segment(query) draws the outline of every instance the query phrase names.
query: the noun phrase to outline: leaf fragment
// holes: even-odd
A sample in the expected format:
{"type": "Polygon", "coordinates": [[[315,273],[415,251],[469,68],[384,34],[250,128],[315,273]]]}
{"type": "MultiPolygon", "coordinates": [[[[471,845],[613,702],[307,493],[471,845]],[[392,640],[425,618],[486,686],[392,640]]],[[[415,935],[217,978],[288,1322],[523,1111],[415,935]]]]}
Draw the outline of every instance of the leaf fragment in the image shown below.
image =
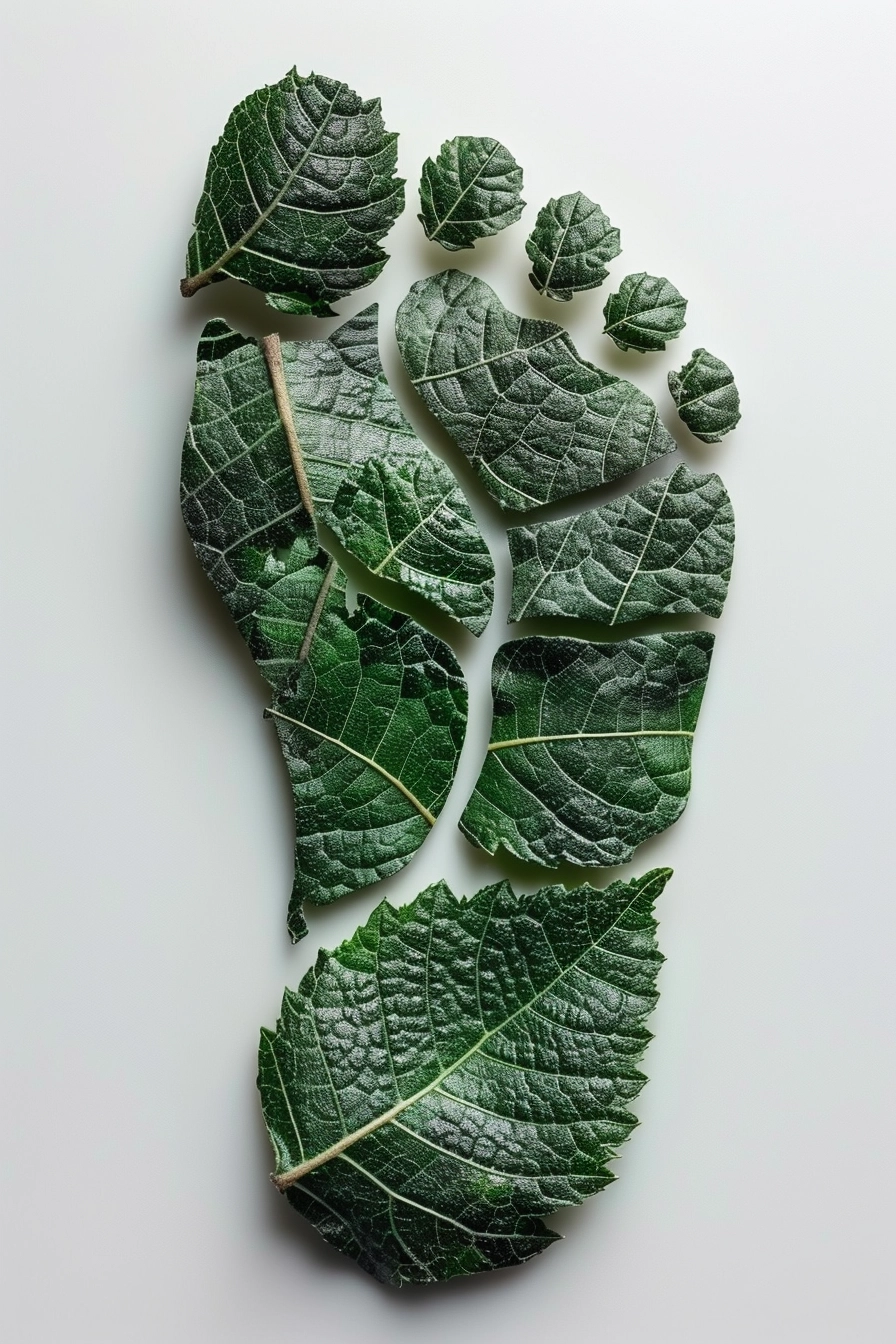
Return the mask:
{"type": "Polygon", "coordinates": [[[601,370],[581,358],[565,330],[554,323],[523,318],[507,310],[486,282],[453,269],[416,283],[397,311],[396,330],[401,356],[417,391],[473,464],[487,489],[504,507],[526,510],[612,480],[674,450],[676,442],[661,423],[655,404],[633,384],[601,370]]]}
{"type": "Polygon", "coordinates": [[[541,1219],[563,1205],[578,1204],[614,1179],[607,1165],[637,1123],[628,1107],[646,1081],[636,1066],[650,1038],[644,1022],[654,1006],[660,963],[653,907],[671,873],[659,868],[630,883],[615,882],[604,890],[555,886],[517,897],[505,882],[460,901],[440,882],[399,910],[382,903],[347,943],[321,955],[295,992],[286,991],[276,1029],[261,1031],[258,1086],[276,1161],[275,1184],[323,1236],[383,1283],[428,1282],[523,1263],[558,1238],[541,1219]]]}
{"type": "Polygon", "coordinates": [[[421,212],[418,216],[428,239],[439,242],[445,249],[453,251],[473,247],[477,239],[495,234],[519,218],[525,203],[521,198],[523,173],[512,154],[498,141],[490,137],[459,136],[443,144],[436,160],[428,157],[423,167],[420,188],[421,212]]]}
{"type": "Polygon", "coordinates": [[[529,280],[540,293],[559,301],[570,301],[574,293],[599,286],[609,273],[604,264],[620,254],[620,234],[600,207],[580,191],[549,200],[539,212],[535,225],[526,243],[526,252],[533,264],[529,280]]]}
{"type": "MultiPolygon", "coordinates": [[[[417,568],[407,563],[404,581],[478,633],[491,606],[493,567],[490,554],[449,468],[426,449],[404,416],[388,384],[380,361],[377,339],[377,310],[375,305],[346,322],[326,340],[280,343],[284,408],[278,402],[268,365],[257,341],[240,336],[219,320],[207,325],[200,346],[195,397],[184,449],[183,496],[191,533],[215,582],[227,592],[237,581],[224,572],[230,563],[216,537],[222,526],[227,532],[241,513],[246,534],[283,525],[289,542],[291,521],[302,504],[295,483],[295,436],[318,518],[330,525],[350,552],[365,563],[381,564],[395,543],[430,512],[437,496],[444,502],[442,522],[415,536],[417,568]],[[361,478],[371,487],[372,461],[396,487],[382,491],[379,510],[367,509],[363,529],[350,526],[351,499],[358,500],[361,478]],[[337,509],[335,501],[343,484],[347,488],[337,509]]],[[[393,578],[405,556],[397,552],[390,563],[393,578]]]]}
{"type": "Polygon", "coordinates": [[[489,748],[477,784],[460,820],[460,829],[471,842],[493,855],[501,845],[516,857],[551,867],[567,862],[583,866],[609,866],[627,863],[640,842],[670,826],[682,813],[689,793],[692,740],[708,674],[714,636],[703,631],[648,636],[611,643],[591,643],[575,639],[534,637],[509,642],[499,649],[493,667],[494,715],[489,748]]]}
{"type": "Polygon", "coordinates": [[[691,358],[679,372],[671,371],[668,375],[668,385],[680,417],[695,436],[704,442],[711,443],[719,441],[738,424],[741,417],[739,393],[730,368],[721,360],[702,347],[692,353],[691,358]]]}
{"type": "Polygon", "coordinates": [[[643,353],[665,349],[665,341],[677,338],[684,327],[687,301],[667,279],[642,272],[624,277],[616,293],[610,295],[604,308],[605,323],[604,330],[622,350],[632,349],[643,353]]]}
{"type": "Polygon", "coordinates": [[[659,477],[607,504],[567,519],[530,524],[507,531],[513,566],[513,590],[510,620],[550,616],[590,618],[613,626],[664,613],[703,613],[717,618],[722,612],[730,577],[734,543],[734,518],[728,493],[717,474],[697,475],[681,464],[669,477],[659,477]]]}
{"type": "Polygon", "coordinates": [[[230,276],[267,292],[269,304],[284,312],[332,316],[331,303],[374,281],[389,258],[379,244],[404,206],[404,181],[396,176],[397,135],[384,129],[379,99],[363,100],[343,83],[321,75],[299,76],[294,68],[279,83],[256,90],[234,109],[211,153],[187,254],[187,274],[180,287],[187,298],[208,283],[230,276]]]}
{"type": "Polygon", "coordinates": [[[428,454],[416,462],[368,459],[358,474],[345,478],[327,515],[330,525],[346,546],[376,574],[380,574],[420,593],[479,635],[486,626],[491,612],[494,588],[494,567],[468,504],[447,466],[428,454]]]}

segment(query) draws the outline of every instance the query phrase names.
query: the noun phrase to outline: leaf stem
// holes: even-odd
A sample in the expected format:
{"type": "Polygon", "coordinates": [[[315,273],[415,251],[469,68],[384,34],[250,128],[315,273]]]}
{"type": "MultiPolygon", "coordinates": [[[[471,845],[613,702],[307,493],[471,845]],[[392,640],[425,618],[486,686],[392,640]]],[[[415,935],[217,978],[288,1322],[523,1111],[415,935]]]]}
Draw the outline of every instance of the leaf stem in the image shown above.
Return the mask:
{"type": "Polygon", "coordinates": [[[331,558],[323,579],[311,614],[297,659],[301,664],[308,656],[325,603],[337,569],[337,562],[335,558],[331,558]]]}
{"type": "Polygon", "coordinates": [[[296,430],[285,376],[280,337],[275,333],[259,339],[259,345],[267,366],[278,412],[290,452],[293,468],[302,502],[310,517],[314,518],[314,507],[310,487],[304,465],[301,447],[296,430]]]}

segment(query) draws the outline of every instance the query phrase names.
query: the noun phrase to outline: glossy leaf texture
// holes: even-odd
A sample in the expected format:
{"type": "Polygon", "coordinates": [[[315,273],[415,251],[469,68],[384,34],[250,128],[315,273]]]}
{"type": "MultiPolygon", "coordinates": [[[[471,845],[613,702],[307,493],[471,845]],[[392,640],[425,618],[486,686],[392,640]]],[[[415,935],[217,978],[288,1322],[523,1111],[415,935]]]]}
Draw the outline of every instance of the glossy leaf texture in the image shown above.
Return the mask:
{"type": "Polygon", "coordinates": [[[534,227],[526,243],[526,251],[533,265],[529,280],[539,292],[556,300],[567,301],[577,292],[599,286],[608,274],[605,264],[620,254],[620,234],[600,207],[580,191],[552,199],[540,210],[534,227]]]}
{"type": "Polygon", "coordinates": [[[642,841],[670,826],[683,812],[690,788],[692,739],[706,683],[714,636],[698,631],[648,636],[611,643],[590,643],[576,639],[535,637],[508,642],[496,654],[492,677],[494,712],[490,743],[477,784],[460,820],[461,831],[472,842],[493,855],[501,846],[516,857],[551,867],[566,862],[589,867],[625,864],[642,841]]]}
{"type": "Polygon", "coordinates": [[[436,159],[428,158],[424,164],[420,186],[421,212],[419,218],[429,239],[452,251],[473,247],[477,239],[495,234],[519,218],[525,203],[521,198],[523,173],[513,156],[501,143],[490,137],[460,136],[443,144],[436,159]]]}
{"type": "Polygon", "coordinates": [[[739,393],[729,366],[705,349],[699,348],[692,353],[691,358],[679,372],[671,371],[668,375],[668,386],[681,418],[696,438],[708,443],[717,442],[736,427],[741,417],[739,393]]]}
{"type": "Polygon", "coordinates": [[[578,1204],[614,1179],[607,1165],[637,1123],[629,1107],[646,1080],[636,1065],[651,1037],[644,1024],[656,1001],[656,977],[662,958],[657,949],[653,908],[671,873],[659,868],[634,881],[602,889],[553,886],[518,898],[505,882],[458,901],[441,882],[398,910],[383,903],[349,941],[331,953],[323,952],[296,992],[286,992],[276,1030],[261,1032],[258,1086],[276,1158],[275,1182],[322,1236],[384,1283],[428,1282],[523,1263],[558,1238],[541,1219],[562,1206],[578,1204]]]}
{"type": "MultiPolygon", "coordinates": [[[[376,305],[343,324],[326,340],[282,343],[283,371],[290,410],[317,514],[359,560],[416,590],[478,634],[487,622],[493,594],[493,562],[465,498],[449,468],[430,453],[407,422],[386,380],[378,353],[376,305]]],[[[200,344],[195,397],[185,447],[185,480],[194,541],[231,514],[245,514],[245,532],[290,520],[301,507],[289,446],[264,356],[258,344],[219,321],[208,324],[200,344]]]]}
{"type": "Polygon", "coordinates": [[[510,620],[550,616],[586,618],[614,625],[662,614],[700,612],[717,618],[721,614],[730,578],[734,545],[734,517],[728,493],[717,474],[696,475],[682,464],[668,477],[659,477],[609,503],[566,519],[537,523],[508,530],[513,569],[513,590],[510,620]]]}
{"type": "Polygon", "coordinates": [[[610,296],[604,308],[605,323],[604,330],[622,350],[635,350],[641,353],[664,350],[666,341],[676,338],[684,328],[687,301],[667,279],[642,272],[624,277],[618,291],[610,296]]]}
{"type": "Polygon", "coordinates": [[[487,283],[453,269],[416,283],[397,311],[396,330],[403,361],[417,391],[472,463],[489,492],[506,508],[526,510],[608,482],[672,451],[676,444],[661,422],[655,404],[630,382],[610,375],[581,358],[566,331],[555,323],[525,319],[507,310],[487,283]]]}
{"type": "Polygon", "coordinates": [[[187,274],[181,289],[187,297],[207,283],[230,276],[265,291],[272,306],[286,312],[333,316],[330,304],[376,279],[389,257],[379,244],[404,206],[404,181],[395,175],[398,136],[385,130],[378,99],[363,100],[345,84],[321,75],[299,76],[294,69],[278,83],[258,89],[235,108],[211,153],[187,254],[187,274]]]}
{"type": "Polygon", "coordinates": [[[285,472],[269,441],[215,472],[189,432],[183,458],[183,513],[199,559],[226,602],[261,671],[276,691],[270,713],[276,723],[291,780],[296,816],[296,872],[287,926],[295,940],[305,935],[302,902],[326,903],[402,868],[419,848],[437,817],[454,776],[465,730],[467,697],[461,670],[449,647],[409,618],[363,596],[350,616],[344,604],[344,575],[318,544],[312,520],[303,507],[291,466],[285,472]]]}

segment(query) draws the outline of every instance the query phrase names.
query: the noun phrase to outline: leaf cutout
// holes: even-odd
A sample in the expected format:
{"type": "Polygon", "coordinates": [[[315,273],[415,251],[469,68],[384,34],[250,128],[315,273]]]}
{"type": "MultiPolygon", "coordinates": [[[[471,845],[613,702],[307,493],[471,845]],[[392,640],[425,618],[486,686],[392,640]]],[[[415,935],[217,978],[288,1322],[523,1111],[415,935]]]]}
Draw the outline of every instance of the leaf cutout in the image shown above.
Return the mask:
{"type": "Polygon", "coordinates": [[[487,283],[453,269],[414,284],[397,313],[396,330],[403,361],[418,392],[473,464],[489,492],[506,508],[529,509],[608,482],[674,450],[676,444],[661,422],[654,402],[632,384],[602,371],[581,358],[565,330],[554,323],[524,319],[508,311],[487,283]]]}
{"type": "Polygon", "coordinates": [[[491,740],[480,776],[459,823],[467,839],[493,855],[500,846],[519,858],[551,867],[567,862],[583,866],[611,866],[628,862],[638,844],[672,824],[684,809],[689,791],[692,740],[708,673],[714,636],[702,631],[647,636],[613,643],[590,643],[574,639],[533,637],[505,643],[496,654],[492,676],[494,711],[491,740]]]}
{"type": "Polygon", "coordinates": [[[671,873],[659,868],[634,881],[601,890],[555,886],[517,897],[505,882],[460,901],[440,882],[399,910],[382,903],[351,939],[333,952],[322,952],[296,992],[286,991],[276,1030],[261,1033],[258,1085],[277,1164],[275,1183],[328,1240],[382,1282],[429,1282],[522,1263],[558,1238],[541,1219],[563,1205],[578,1204],[614,1179],[606,1165],[637,1122],[628,1108],[646,1080],[635,1067],[651,1037],[644,1024],[655,1003],[659,964],[653,908],[671,873]]]}
{"type": "Polygon", "coordinates": [[[334,315],[329,304],[374,281],[389,258],[379,244],[404,206],[404,180],[395,176],[398,135],[385,131],[378,99],[363,100],[345,84],[321,75],[299,76],[294,68],[279,83],[256,90],[235,108],[211,153],[187,254],[187,274],[180,287],[187,298],[208,283],[230,276],[265,291],[272,306],[286,312],[334,315]]]}
{"type": "Polygon", "coordinates": [[[287,686],[277,695],[271,709],[291,779],[296,813],[295,879],[287,924],[295,941],[305,933],[302,903],[325,904],[389,875],[406,865],[426,838],[444,804],[456,770],[466,725],[467,694],[462,672],[450,648],[411,619],[363,595],[351,616],[345,610],[343,573],[334,565],[330,591],[318,590],[323,604],[311,608],[296,601],[285,618],[271,610],[276,593],[259,620],[264,629],[284,620],[296,636],[316,623],[313,640],[287,686]]]}
{"type": "Polygon", "coordinates": [[[359,473],[343,482],[328,516],[331,525],[345,545],[376,574],[380,574],[422,594],[450,614],[459,618],[478,636],[485,627],[491,613],[494,589],[493,564],[466,500],[450,473],[439,460],[429,455],[417,463],[368,460],[359,473]],[[446,554],[454,553],[454,569],[446,574],[446,554]]]}
{"type": "Polygon", "coordinates": [[[739,394],[730,367],[704,348],[697,348],[680,372],[671,371],[668,375],[668,386],[681,418],[694,436],[706,443],[717,442],[736,427],[741,417],[739,394]]]}
{"type": "Polygon", "coordinates": [[[477,239],[495,234],[519,218],[525,203],[521,198],[523,173],[512,154],[498,141],[489,137],[460,136],[443,143],[437,159],[428,158],[423,167],[420,188],[421,212],[418,216],[428,239],[439,242],[447,251],[473,247],[477,239]]]}
{"type": "MultiPolygon", "coordinates": [[[[239,336],[219,320],[206,326],[200,346],[195,397],[185,446],[184,481],[191,533],[198,546],[210,546],[218,519],[243,510],[255,528],[273,527],[279,519],[288,525],[300,505],[288,435],[297,441],[314,506],[350,552],[366,564],[373,554],[383,558],[407,529],[408,517],[425,518],[439,494],[457,526],[432,526],[416,554],[427,571],[407,569],[403,580],[478,633],[491,606],[493,567],[490,555],[449,468],[430,453],[406,420],[388,384],[379,358],[376,304],[342,325],[326,340],[279,343],[284,406],[278,409],[266,356],[255,340],[239,336]],[[362,532],[348,525],[346,510],[356,495],[365,465],[371,461],[404,471],[404,488],[384,492],[380,514],[368,509],[362,532]],[[334,502],[344,483],[350,483],[337,509],[334,502]],[[414,496],[417,481],[427,493],[414,496]]],[[[213,555],[202,559],[207,569],[214,566],[213,555]]]]}
{"type": "Polygon", "coordinates": [[[556,300],[570,301],[574,293],[599,286],[608,274],[604,264],[620,254],[620,234],[600,207],[580,191],[552,199],[540,210],[534,227],[526,243],[526,252],[533,264],[529,279],[540,293],[556,300]]]}
{"type": "MultiPolygon", "coordinates": [[[[222,595],[261,670],[276,692],[269,714],[274,718],[290,775],[296,814],[296,872],[287,925],[295,941],[306,933],[302,902],[326,903],[403,868],[423,842],[442,806],[455,773],[466,725],[467,693],[460,667],[448,646],[410,619],[364,596],[350,616],[344,602],[345,575],[318,544],[310,513],[304,505],[281,432],[278,452],[271,451],[271,431],[213,472],[191,428],[184,446],[182,510],[200,562],[222,595]]],[[[239,346],[223,359],[237,358],[251,347],[239,346]]],[[[239,422],[248,435],[251,419],[239,422]]],[[[249,411],[258,414],[259,397],[249,411]]]]}
{"type": "Polygon", "coordinates": [[[727,491],[717,474],[696,475],[682,464],[669,477],[659,477],[607,504],[567,519],[530,524],[507,531],[513,566],[513,592],[510,620],[549,616],[587,618],[614,625],[666,613],[703,613],[717,618],[722,612],[730,577],[734,544],[734,517],[727,491]]]}
{"type": "Polygon", "coordinates": [[[665,341],[678,338],[685,325],[687,301],[667,279],[642,272],[624,277],[620,285],[619,291],[609,297],[604,308],[605,323],[604,330],[623,351],[631,349],[643,353],[665,349],[665,341]]]}

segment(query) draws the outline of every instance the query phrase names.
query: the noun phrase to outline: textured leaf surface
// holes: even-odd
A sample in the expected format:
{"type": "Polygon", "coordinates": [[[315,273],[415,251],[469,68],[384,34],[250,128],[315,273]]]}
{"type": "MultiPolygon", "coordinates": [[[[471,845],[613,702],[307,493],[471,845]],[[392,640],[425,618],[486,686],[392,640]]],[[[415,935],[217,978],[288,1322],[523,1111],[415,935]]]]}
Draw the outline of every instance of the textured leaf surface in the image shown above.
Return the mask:
{"type": "Polygon", "coordinates": [[[399,309],[395,326],[402,357],[415,387],[476,468],[488,491],[506,507],[526,510],[616,478],[675,449],[675,442],[661,423],[654,403],[631,383],[603,372],[580,357],[567,333],[554,323],[524,319],[508,311],[486,282],[452,269],[415,284],[399,309]]]}
{"type": "Polygon", "coordinates": [[[717,442],[737,425],[740,419],[740,397],[730,368],[722,361],[703,348],[697,348],[680,372],[668,373],[668,386],[682,419],[693,434],[704,442],[717,442]]]}
{"type": "Polygon", "coordinates": [[[639,880],[602,889],[555,887],[517,898],[505,882],[458,902],[441,882],[398,911],[383,903],[354,937],[332,953],[323,953],[296,992],[286,991],[276,1031],[262,1031],[258,1080],[264,1113],[276,1156],[278,1185],[323,1236],[383,1282],[431,1281],[521,1263],[557,1239],[541,1218],[563,1205],[577,1204],[613,1179],[606,1165],[637,1122],[627,1107],[646,1081],[635,1066],[650,1038],[644,1023],[656,1000],[656,976],[662,959],[656,947],[653,905],[671,873],[656,869],[639,880]]]}
{"type": "Polygon", "coordinates": [[[683,464],[671,476],[658,478],[612,502],[568,519],[533,524],[508,530],[513,569],[512,620],[541,616],[581,617],[618,625],[662,613],[700,612],[716,617],[721,614],[730,578],[734,541],[734,517],[727,491],[717,475],[695,475],[683,464]]]}
{"type": "MultiPolygon", "coordinates": [[[[284,374],[293,419],[314,503],[349,551],[367,564],[374,556],[395,574],[404,561],[403,580],[478,632],[491,605],[491,557],[449,468],[431,454],[414,433],[386,382],[377,346],[377,310],[375,305],[344,324],[326,341],[284,342],[281,348],[284,374]],[[366,463],[376,462],[397,488],[382,490],[379,510],[367,509],[362,530],[346,525],[362,479],[373,489],[366,463]],[[439,519],[410,539],[411,555],[399,552],[386,562],[390,549],[432,511],[438,496],[443,502],[439,519]],[[338,509],[333,505],[342,484],[348,484],[338,509]]],[[[219,533],[239,533],[245,545],[253,535],[290,535],[291,521],[302,508],[289,449],[264,357],[258,345],[218,321],[208,324],[201,341],[194,403],[184,451],[183,490],[187,522],[204,564],[222,591],[229,591],[237,581],[219,533]]]]}
{"type": "Polygon", "coordinates": [[[258,471],[247,458],[201,496],[191,485],[194,471],[204,468],[188,434],[184,457],[184,516],[201,563],[221,593],[262,672],[277,692],[270,712],[275,720],[291,781],[296,815],[296,873],[287,924],[295,940],[304,935],[303,901],[326,903],[402,868],[422,844],[442,806],[455,773],[466,724],[467,688],[451,649],[412,620],[363,596],[350,616],[344,602],[345,576],[317,543],[313,524],[302,506],[294,477],[258,471]]]}
{"type": "Polygon", "coordinates": [[[497,653],[493,668],[494,719],[485,764],[459,824],[467,838],[492,854],[501,846],[518,857],[551,867],[565,861],[585,866],[607,866],[627,863],[638,843],[668,827],[683,812],[689,791],[692,738],[708,673],[714,636],[699,630],[600,644],[571,639],[534,637],[506,643],[497,653]]]}
{"type": "Polygon", "coordinates": [[[187,255],[187,276],[181,288],[187,296],[211,281],[230,276],[266,291],[272,305],[287,312],[333,315],[329,304],[376,279],[389,257],[378,244],[404,206],[404,181],[395,176],[397,135],[385,131],[378,99],[363,100],[341,82],[318,75],[303,78],[293,70],[280,83],[257,90],[235,108],[211,154],[187,255]]]}
{"type": "Polygon", "coordinates": [[[429,158],[424,164],[420,186],[421,213],[419,217],[428,239],[438,242],[449,251],[472,247],[477,239],[495,234],[519,218],[525,203],[520,199],[524,174],[512,155],[499,141],[489,137],[460,136],[444,143],[436,160],[429,158]]]}
{"type": "Polygon", "coordinates": [[[428,455],[415,464],[369,459],[358,476],[345,480],[327,517],[340,538],[374,573],[390,578],[424,595],[479,634],[488,622],[493,600],[493,564],[465,498],[442,463],[428,455]],[[450,571],[446,557],[453,552],[454,564],[450,571]]]}
{"type": "Polygon", "coordinates": [[[622,350],[633,349],[640,352],[665,350],[665,342],[677,337],[684,328],[687,301],[666,278],[637,273],[623,278],[618,292],[610,296],[604,308],[605,324],[604,330],[622,350]]]}
{"type": "Polygon", "coordinates": [[[535,226],[526,244],[526,251],[533,265],[530,281],[540,293],[558,300],[569,301],[575,292],[599,286],[608,274],[605,263],[620,254],[620,234],[600,207],[580,191],[552,199],[539,212],[535,226]]]}

